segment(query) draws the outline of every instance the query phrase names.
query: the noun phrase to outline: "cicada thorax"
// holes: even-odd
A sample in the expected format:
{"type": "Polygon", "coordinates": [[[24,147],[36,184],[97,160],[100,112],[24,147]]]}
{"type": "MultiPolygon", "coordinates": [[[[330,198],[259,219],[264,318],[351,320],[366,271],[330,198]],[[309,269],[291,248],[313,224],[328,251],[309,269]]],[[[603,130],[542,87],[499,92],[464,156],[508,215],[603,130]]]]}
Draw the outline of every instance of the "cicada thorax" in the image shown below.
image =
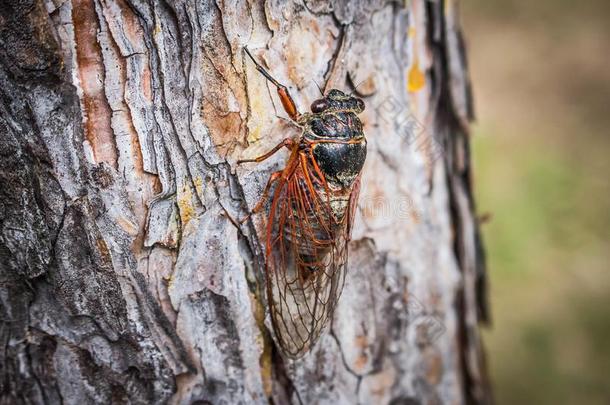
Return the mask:
{"type": "Polygon", "coordinates": [[[324,178],[334,189],[349,189],[361,171],[366,158],[366,142],[361,121],[354,111],[332,111],[312,114],[305,117],[306,124],[304,128],[303,137],[305,141],[310,143],[314,159],[324,178]]]}

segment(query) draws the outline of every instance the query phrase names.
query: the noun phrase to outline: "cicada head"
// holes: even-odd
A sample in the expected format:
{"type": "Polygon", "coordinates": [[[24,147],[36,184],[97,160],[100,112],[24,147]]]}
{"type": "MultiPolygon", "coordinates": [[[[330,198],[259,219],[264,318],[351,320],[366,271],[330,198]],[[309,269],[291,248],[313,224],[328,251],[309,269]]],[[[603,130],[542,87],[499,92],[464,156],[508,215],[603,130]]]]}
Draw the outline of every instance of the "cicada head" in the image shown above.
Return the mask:
{"type": "Polygon", "coordinates": [[[313,140],[318,140],[322,139],[331,140],[339,140],[360,139],[364,137],[362,122],[358,119],[358,114],[364,111],[365,106],[363,101],[359,98],[346,94],[341,91],[336,89],[331,89],[325,97],[314,101],[311,106],[311,113],[303,114],[301,123],[305,129],[304,134],[306,138],[313,140]]]}
{"type": "Polygon", "coordinates": [[[312,113],[337,112],[352,112],[358,114],[364,111],[365,105],[363,101],[359,98],[346,94],[341,91],[333,88],[325,97],[314,101],[311,106],[312,113]]]}

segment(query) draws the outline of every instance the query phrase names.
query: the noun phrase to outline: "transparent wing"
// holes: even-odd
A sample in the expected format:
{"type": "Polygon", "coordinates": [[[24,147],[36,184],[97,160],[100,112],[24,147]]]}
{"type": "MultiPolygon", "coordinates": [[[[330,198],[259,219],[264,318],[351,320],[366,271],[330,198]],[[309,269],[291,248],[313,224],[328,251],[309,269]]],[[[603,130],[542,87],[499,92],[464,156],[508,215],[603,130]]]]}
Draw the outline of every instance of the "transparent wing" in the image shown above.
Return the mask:
{"type": "Polygon", "coordinates": [[[300,357],[311,348],[332,316],[344,284],[347,264],[348,246],[359,189],[359,178],[349,190],[331,191],[312,158],[303,152],[289,170],[287,180],[280,180],[274,192],[267,227],[266,250],[267,260],[266,275],[268,302],[275,332],[278,342],[286,354],[292,357],[300,357]]]}

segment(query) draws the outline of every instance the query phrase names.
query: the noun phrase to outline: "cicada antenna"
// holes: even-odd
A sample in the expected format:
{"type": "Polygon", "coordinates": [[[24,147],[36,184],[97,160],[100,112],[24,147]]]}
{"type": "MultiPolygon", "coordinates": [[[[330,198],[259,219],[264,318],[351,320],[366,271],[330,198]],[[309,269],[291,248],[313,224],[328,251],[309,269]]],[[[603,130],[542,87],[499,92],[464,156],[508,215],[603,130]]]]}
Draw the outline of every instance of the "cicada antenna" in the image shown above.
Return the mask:
{"type": "Polygon", "coordinates": [[[353,94],[357,91],[358,87],[364,83],[367,79],[363,79],[359,84],[354,87],[353,91],[349,93],[349,96],[353,96],[353,94]]]}
{"type": "Polygon", "coordinates": [[[312,79],[316,85],[316,86],[318,89],[321,95],[324,97],[324,93],[323,91],[315,79],[312,79]]]}

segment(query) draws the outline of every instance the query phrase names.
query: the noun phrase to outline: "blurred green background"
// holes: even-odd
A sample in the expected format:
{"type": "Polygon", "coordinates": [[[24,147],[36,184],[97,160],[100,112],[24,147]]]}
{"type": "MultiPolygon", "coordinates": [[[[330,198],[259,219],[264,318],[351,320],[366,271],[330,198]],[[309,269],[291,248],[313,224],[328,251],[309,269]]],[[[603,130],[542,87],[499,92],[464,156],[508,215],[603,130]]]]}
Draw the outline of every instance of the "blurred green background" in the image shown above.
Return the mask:
{"type": "Polygon", "coordinates": [[[473,127],[475,187],[479,213],[492,213],[492,221],[482,226],[488,254],[493,327],[484,332],[497,403],[501,404],[610,404],[610,161],[610,1],[536,0],[463,0],[461,4],[478,120],[473,127]]]}

